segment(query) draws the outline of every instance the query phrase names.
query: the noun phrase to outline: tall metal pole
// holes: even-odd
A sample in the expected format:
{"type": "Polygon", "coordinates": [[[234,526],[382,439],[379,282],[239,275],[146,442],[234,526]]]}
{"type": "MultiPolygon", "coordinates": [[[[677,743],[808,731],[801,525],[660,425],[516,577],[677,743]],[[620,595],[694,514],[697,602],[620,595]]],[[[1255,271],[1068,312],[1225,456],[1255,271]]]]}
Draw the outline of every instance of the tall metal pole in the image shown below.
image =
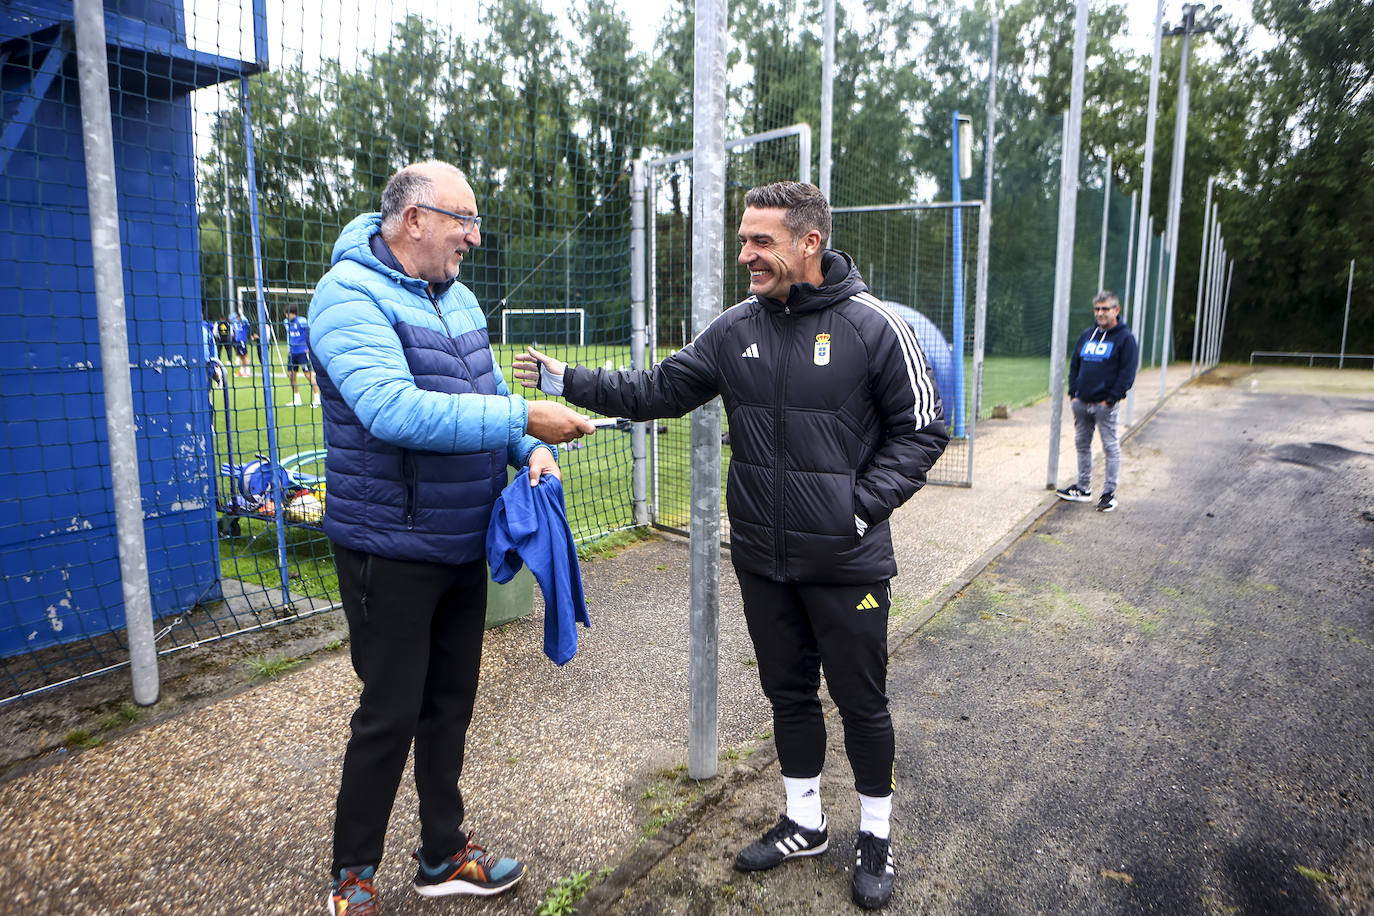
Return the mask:
{"type": "Polygon", "coordinates": [[[135,703],[144,707],[156,703],[160,693],[140,480],[126,316],[104,12],[101,0],[75,0],[73,9],[101,366],[121,582],[135,703]]]}
{"type": "Polygon", "coordinates": [[[1235,262],[1231,260],[1228,266],[1225,293],[1223,298],[1222,307],[1218,321],[1218,326],[1215,338],[1215,356],[1214,363],[1219,363],[1221,344],[1224,334],[1225,319],[1230,297],[1232,276],[1235,262]]]}
{"type": "MultiPolygon", "coordinates": [[[[706,779],[716,775],[718,747],[718,650],[721,481],[721,420],[719,399],[715,399],[692,414],[690,638],[689,778],[706,779]]],[[[723,269],[725,184],[725,135],[727,0],[697,0],[695,32],[693,215],[692,232],[692,290],[694,338],[719,314],[724,295],[723,269]]]]}
{"type": "MultiPolygon", "coordinates": [[[[1150,210],[1153,175],[1154,149],[1163,24],[1163,0],[1157,0],[1157,5],[1152,46],[1152,61],[1149,88],[1145,143],[1143,153],[1143,172],[1139,218],[1139,234],[1143,243],[1137,251],[1134,299],[1143,307],[1147,304],[1149,281],[1149,254],[1153,241],[1153,235],[1151,227],[1152,217],[1150,210]]],[[[1134,385],[1127,394],[1126,422],[1127,427],[1132,423],[1135,391],[1134,385]]],[[[1138,346],[1138,371],[1143,360],[1144,346],[1138,346]]]]}
{"type": "Polygon", "coordinates": [[[1163,399],[1167,392],[1167,375],[1168,363],[1172,349],[1172,311],[1178,259],[1178,243],[1183,170],[1186,145],[1186,131],[1189,90],[1187,79],[1188,54],[1191,33],[1184,30],[1183,39],[1173,153],[1171,165],[1166,249],[1170,257],[1165,293],[1164,320],[1160,389],[1159,398],[1163,399]]]}
{"type": "Polygon", "coordinates": [[[1103,195],[1104,195],[1099,256],[1099,266],[1096,291],[1101,291],[1105,289],[1105,268],[1108,233],[1112,172],[1112,156],[1110,151],[1107,156],[1104,174],[1103,195]]]}
{"type": "Polygon", "coordinates": [[[968,426],[969,455],[968,478],[972,480],[976,424],[981,405],[982,383],[986,332],[987,290],[989,274],[991,221],[991,204],[995,139],[997,65],[999,53],[999,17],[994,13],[991,25],[991,48],[989,60],[987,119],[985,150],[985,173],[982,204],[979,215],[979,238],[977,259],[973,374],[973,389],[968,426]]]}
{"type": "Polygon", "coordinates": [[[1183,39],[1181,58],[1175,130],[1174,152],[1170,175],[1171,179],[1167,250],[1170,258],[1164,319],[1163,359],[1161,365],[1160,400],[1167,394],[1167,372],[1169,355],[1172,348],[1172,307],[1177,271],[1183,171],[1185,163],[1186,137],[1189,103],[1188,67],[1191,34],[1214,31],[1215,25],[1196,23],[1196,14],[1204,8],[1203,4],[1184,4],[1182,23],[1169,35],[1181,35],[1183,39]]]}
{"type": "Polygon", "coordinates": [[[1353,275],[1355,263],[1354,259],[1351,260],[1347,291],[1347,297],[1344,317],[1338,368],[1343,368],[1346,345],[1349,315],[1353,285],[1353,275]]]}
{"type": "Polygon", "coordinates": [[[1154,317],[1152,339],[1152,358],[1157,361],[1161,359],[1162,340],[1161,335],[1161,315],[1163,311],[1164,286],[1169,256],[1165,243],[1166,239],[1162,231],[1157,245],[1158,259],[1156,278],[1155,312],[1154,317]]]}
{"type": "Polygon", "coordinates": [[[1193,342],[1190,379],[1196,374],[1196,365],[1198,360],[1201,320],[1204,303],[1204,295],[1205,279],[1209,277],[1209,249],[1211,220],[1213,215],[1212,196],[1216,176],[1209,176],[1206,188],[1205,218],[1199,267],[1197,289],[1197,301],[1195,307],[1193,342]]]}
{"type": "Polygon", "coordinates": [[[1070,109],[1066,116],[1062,153],[1053,320],[1051,346],[1050,386],[1051,424],[1046,487],[1052,490],[1057,486],[1059,449],[1065,393],[1066,359],[1078,177],[1081,120],[1083,103],[1088,9],[1087,0],[1077,0],[1070,109]]]}
{"type": "MultiPolygon", "coordinates": [[[[955,404],[944,404],[946,424],[952,438],[965,438],[967,417],[964,370],[965,302],[963,275],[964,257],[961,208],[954,208],[952,215],[952,315],[953,385],[955,404]]],[[[952,114],[952,200],[956,203],[961,202],[961,180],[960,115],[956,109],[952,114]]]]}
{"type": "Polygon", "coordinates": [[[833,130],[833,93],[835,38],[835,0],[824,0],[823,23],[823,58],[822,65],[819,170],[819,187],[827,200],[831,200],[831,177],[833,130]]]}
{"type": "MultiPolygon", "coordinates": [[[[646,254],[646,169],[643,160],[635,160],[632,164],[630,190],[632,223],[630,240],[631,284],[631,366],[638,371],[646,367],[646,277],[648,261],[646,254]]],[[[647,452],[646,445],[647,421],[633,424],[631,432],[633,523],[639,527],[649,524],[647,497],[647,452]]]]}
{"type": "Polygon", "coordinates": [[[1123,320],[1128,321],[1132,318],[1131,308],[1133,304],[1131,300],[1132,278],[1132,271],[1134,266],[1136,238],[1136,208],[1139,194],[1132,192],[1130,215],[1128,222],[1129,227],[1127,255],[1127,271],[1124,285],[1121,291],[1122,312],[1123,320]]]}

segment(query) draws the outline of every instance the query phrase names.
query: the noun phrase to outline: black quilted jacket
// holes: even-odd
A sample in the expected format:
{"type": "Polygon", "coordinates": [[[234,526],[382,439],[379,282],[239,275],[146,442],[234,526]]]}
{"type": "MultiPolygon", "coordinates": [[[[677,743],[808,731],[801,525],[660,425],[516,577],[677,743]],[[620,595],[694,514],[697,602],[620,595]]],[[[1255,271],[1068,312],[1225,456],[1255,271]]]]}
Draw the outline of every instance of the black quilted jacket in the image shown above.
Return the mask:
{"type": "Polygon", "coordinates": [[[720,394],[729,420],[732,455],[727,492],[733,562],[742,569],[780,581],[862,583],[893,577],[896,567],[887,518],[919,488],[948,441],[935,379],[910,327],[869,293],[849,256],[837,250],[823,254],[823,285],[794,284],[786,302],[753,296],[724,311],[694,342],[650,370],[612,371],[571,366],[564,376],[564,396],[571,403],[606,414],[641,420],[681,415],[720,394]],[[856,516],[869,525],[860,537],[856,516]]]}

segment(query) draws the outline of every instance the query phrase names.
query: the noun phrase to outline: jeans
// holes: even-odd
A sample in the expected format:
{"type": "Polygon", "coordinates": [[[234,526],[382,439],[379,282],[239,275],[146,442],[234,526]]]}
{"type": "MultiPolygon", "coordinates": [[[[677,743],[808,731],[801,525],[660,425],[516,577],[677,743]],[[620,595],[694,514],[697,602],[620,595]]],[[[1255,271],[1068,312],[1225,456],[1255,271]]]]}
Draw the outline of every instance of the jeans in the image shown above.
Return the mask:
{"type": "Polygon", "coordinates": [[[1071,402],[1075,425],[1075,444],[1077,452],[1078,476],[1077,485],[1086,492],[1090,490],[1092,460],[1092,440],[1094,429],[1099,433],[1105,457],[1105,470],[1104,493],[1114,493],[1119,480],[1121,461],[1121,451],[1118,433],[1118,418],[1120,401],[1109,407],[1099,402],[1086,402],[1076,399],[1071,402]]]}

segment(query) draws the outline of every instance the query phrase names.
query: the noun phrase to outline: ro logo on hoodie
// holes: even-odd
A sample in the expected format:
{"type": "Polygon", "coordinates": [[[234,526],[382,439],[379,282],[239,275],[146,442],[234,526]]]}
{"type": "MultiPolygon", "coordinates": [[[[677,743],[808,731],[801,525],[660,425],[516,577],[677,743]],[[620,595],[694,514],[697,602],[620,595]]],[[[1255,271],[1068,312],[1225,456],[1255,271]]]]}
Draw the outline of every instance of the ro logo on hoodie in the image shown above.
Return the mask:
{"type": "Polygon", "coordinates": [[[1109,358],[1114,348],[1114,343],[1106,339],[1091,339],[1085,342],[1080,352],[1082,359],[1090,361],[1102,361],[1109,358]]]}

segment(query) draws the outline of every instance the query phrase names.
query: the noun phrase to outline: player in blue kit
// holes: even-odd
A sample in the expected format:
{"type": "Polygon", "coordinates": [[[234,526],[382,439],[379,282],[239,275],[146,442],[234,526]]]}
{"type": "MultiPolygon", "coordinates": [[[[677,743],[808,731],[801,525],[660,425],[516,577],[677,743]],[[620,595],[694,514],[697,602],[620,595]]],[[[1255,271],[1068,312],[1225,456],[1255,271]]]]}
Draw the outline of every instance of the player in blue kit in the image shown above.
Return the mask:
{"type": "Polygon", "coordinates": [[[292,406],[303,406],[297,387],[297,373],[302,370],[312,389],[312,407],[316,408],[320,407],[320,396],[313,375],[308,352],[309,332],[307,320],[299,316],[297,307],[293,305],[286,309],[287,318],[284,322],[287,334],[288,352],[286,369],[293,393],[292,406]]]}

